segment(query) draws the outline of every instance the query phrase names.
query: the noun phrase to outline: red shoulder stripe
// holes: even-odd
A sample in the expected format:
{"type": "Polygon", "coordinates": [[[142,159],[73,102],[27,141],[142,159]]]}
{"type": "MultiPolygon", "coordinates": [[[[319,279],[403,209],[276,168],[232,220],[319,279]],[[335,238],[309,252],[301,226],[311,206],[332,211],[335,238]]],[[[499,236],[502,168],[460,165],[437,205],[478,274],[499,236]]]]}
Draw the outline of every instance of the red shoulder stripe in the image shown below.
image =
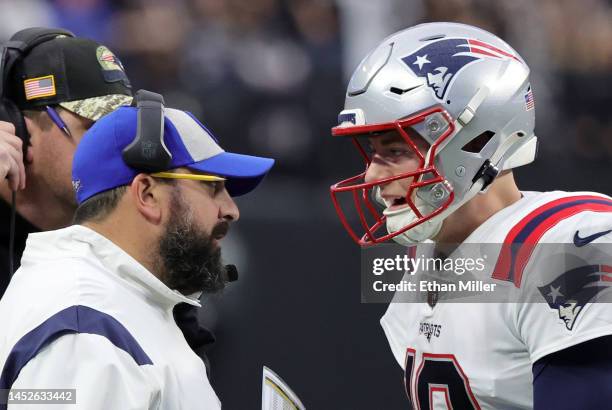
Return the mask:
{"type": "Polygon", "coordinates": [[[535,246],[545,233],[561,221],[581,212],[587,211],[602,212],[612,212],[612,200],[599,196],[583,195],[561,198],[547,203],[535,209],[522,219],[510,230],[503,243],[492,277],[496,279],[513,282],[519,289],[524,270],[535,246]]]}

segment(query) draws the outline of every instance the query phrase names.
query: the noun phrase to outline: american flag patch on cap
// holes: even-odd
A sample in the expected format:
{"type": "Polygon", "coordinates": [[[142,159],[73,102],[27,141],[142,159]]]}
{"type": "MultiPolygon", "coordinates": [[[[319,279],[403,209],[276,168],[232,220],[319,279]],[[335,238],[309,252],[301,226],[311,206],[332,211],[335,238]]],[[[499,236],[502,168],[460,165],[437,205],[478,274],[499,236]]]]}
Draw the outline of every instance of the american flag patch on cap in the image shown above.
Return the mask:
{"type": "Polygon", "coordinates": [[[47,97],[56,95],[56,91],[54,77],[52,74],[47,76],[24,80],[24,85],[26,100],[31,100],[33,99],[47,97]]]}
{"type": "Polygon", "coordinates": [[[534,108],[534,99],[531,87],[529,85],[527,92],[524,97],[525,101],[525,107],[526,111],[528,111],[534,108]]]}

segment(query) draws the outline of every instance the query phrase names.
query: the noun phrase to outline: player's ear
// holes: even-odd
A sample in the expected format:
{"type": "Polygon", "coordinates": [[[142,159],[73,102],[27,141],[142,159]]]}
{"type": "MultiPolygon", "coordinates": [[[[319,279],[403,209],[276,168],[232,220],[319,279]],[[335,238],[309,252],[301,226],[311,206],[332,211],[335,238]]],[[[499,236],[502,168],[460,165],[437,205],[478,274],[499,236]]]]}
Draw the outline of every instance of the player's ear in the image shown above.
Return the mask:
{"type": "Polygon", "coordinates": [[[168,195],[163,188],[163,185],[157,182],[154,178],[147,174],[141,173],[134,178],[128,189],[132,204],[138,213],[149,222],[157,225],[161,223],[164,212],[164,204],[167,200],[168,195]]]}

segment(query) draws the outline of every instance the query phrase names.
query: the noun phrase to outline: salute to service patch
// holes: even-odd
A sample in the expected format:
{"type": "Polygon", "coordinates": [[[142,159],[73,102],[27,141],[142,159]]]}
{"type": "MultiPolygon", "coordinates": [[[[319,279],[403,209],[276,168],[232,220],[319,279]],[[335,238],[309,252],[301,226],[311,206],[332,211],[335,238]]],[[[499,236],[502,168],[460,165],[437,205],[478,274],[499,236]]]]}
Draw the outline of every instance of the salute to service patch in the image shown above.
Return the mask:
{"type": "Polygon", "coordinates": [[[96,50],[96,56],[99,63],[102,68],[104,77],[107,82],[123,81],[127,81],[127,79],[124,68],[122,64],[118,58],[106,47],[101,45],[96,50]]]}
{"type": "Polygon", "coordinates": [[[24,80],[24,85],[26,100],[31,100],[33,99],[47,97],[56,95],[55,80],[54,75],[47,75],[47,76],[28,79],[24,80]]]}

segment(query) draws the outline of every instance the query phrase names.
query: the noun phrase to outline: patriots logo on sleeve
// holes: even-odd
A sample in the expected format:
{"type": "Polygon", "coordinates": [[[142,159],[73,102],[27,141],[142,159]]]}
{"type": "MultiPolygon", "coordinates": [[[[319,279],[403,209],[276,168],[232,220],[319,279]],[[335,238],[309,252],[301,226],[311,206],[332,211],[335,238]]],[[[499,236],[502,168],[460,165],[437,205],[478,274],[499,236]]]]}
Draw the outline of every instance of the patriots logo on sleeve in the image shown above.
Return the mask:
{"type": "Polygon", "coordinates": [[[603,290],[612,286],[612,266],[606,265],[588,265],[569,270],[544,286],[538,288],[540,292],[545,299],[551,309],[557,309],[559,317],[564,321],[567,329],[572,330],[576,321],[584,306],[603,290]]]}
{"type": "Polygon", "coordinates": [[[438,99],[443,100],[453,79],[458,72],[471,62],[480,61],[484,57],[500,59],[511,58],[521,62],[516,56],[484,42],[473,39],[458,39],[443,39],[427,44],[401,60],[418,76],[425,78],[428,86],[432,89],[438,99]]]}

